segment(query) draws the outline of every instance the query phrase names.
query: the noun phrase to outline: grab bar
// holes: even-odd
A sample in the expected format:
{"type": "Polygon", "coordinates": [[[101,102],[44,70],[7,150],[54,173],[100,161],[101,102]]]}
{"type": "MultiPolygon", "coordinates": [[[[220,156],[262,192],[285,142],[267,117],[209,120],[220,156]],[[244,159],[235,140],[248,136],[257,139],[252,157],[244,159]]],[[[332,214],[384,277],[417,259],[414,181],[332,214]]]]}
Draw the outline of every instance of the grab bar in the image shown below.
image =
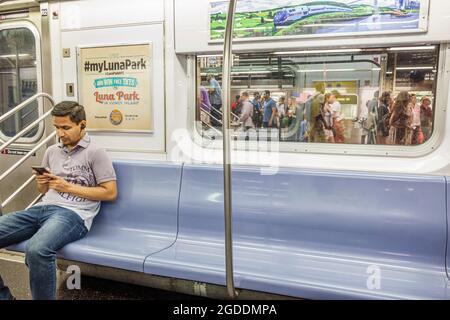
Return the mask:
{"type": "Polygon", "coordinates": [[[236,0],[230,0],[229,4],[224,44],[223,77],[223,89],[222,93],[223,107],[223,156],[224,178],[224,201],[225,235],[226,283],[228,293],[231,298],[235,298],[239,295],[235,289],[234,280],[233,257],[232,222],[232,198],[231,171],[230,137],[230,123],[231,111],[229,105],[229,99],[231,92],[230,84],[231,80],[232,52],[233,29],[236,4],[236,0]]]}
{"type": "Polygon", "coordinates": [[[29,98],[18,105],[11,110],[4,114],[5,115],[0,116],[0,123],[7,119],[18,112],[29,104],[41,97],[46,98],[54,105],[54,101],[52,97],[46,93],[38,93],[29,98]]]}

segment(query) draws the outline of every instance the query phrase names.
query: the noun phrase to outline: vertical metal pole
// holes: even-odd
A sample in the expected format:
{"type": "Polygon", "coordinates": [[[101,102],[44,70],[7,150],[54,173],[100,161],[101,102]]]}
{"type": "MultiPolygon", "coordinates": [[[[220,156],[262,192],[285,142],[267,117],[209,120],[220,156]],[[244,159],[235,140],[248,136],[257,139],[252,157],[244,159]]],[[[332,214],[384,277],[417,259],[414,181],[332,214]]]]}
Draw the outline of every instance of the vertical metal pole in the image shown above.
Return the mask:
{"type": "Polygon", "coordinates": [[[379,95],[381,98],[382,93],[387,90],[386,87],[386,83],[385,78],[386,80],[387,64],[387,59],[388,59],[387,55],[381,55],[381,59],[380,64],[381,69],[379,73],[379,89],[380,87],[379,95]]]}
{"type": "Polygon", "coordinates": [[[223,155],[224,177],[224,204],[225,226],[225,245],[226,267],[226,282],[228,294],[232,298],[237,298],[237,293],[234,284],[233,257],[232,226],[232,212],[231,167],[230,142],[230,124],[231,112],[230,108],[231,80],[231,69],[233,60],[232,51],[233,28],[236,4],[237,0],[230,0],[227,18],[227,23],[224,42],[224,54],[222,84],[223,128],[223,155]]]}
{"type": "Polygon", "coordinates": [[[398,55],[396,52],[394,55],[393,78],[393,86],[392,84],[393,91],[392,89],[394,95],[396,91],[397,71],[398,55]]]}
{"type": "MultiPolygon", "coordinates": [[[[21,103],[21,85],[20,68],[20,64],[17,40],[15,44],[16,64],[16,97],[14,106],[15,106],[21,103]]],[[[16,129],[15,133],[20,132],[22,128],[21,113],[22,112],[18,112],[15,116],[15,123],[16,129]]]]}

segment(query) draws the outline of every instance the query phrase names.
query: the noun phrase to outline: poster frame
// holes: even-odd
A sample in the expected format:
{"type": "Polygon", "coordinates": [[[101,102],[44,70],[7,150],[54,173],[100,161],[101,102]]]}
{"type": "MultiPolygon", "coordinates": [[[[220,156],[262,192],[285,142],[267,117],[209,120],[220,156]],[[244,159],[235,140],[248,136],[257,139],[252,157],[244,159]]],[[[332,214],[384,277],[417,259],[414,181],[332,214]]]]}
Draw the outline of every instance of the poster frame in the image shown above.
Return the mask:
{"type": "Polygon", "coordinates": [[[90,128],[89,122],[86,130],[89,132],[103,132],[108,133],[108,132],[131,133],[140,133],[153,134],[155,130],[154,127],[154,117],[153,90],[153,64],[154,46],[152,41],[140,41],[136,42],[123,42],[98,44],[86,45],[81,45],[76,47],[77,90],[77,101],[87,109],[84,103],[82,94],[83,90],[82,76],[81,75],[84,70],[82,70],[81,55],[81,50],[86,49],[106,48],[121,47],[143,45],[148,45],[149,68],[148,72],[149,82],[148,90],[150,95],[149,99],[150,117],[150,129],[124,129],[102,128],[90,128]]]}
{"type": "MultiPolygon", "coordinates": [[[[352,38],[356,36],[360,37],[363,36],[396,35],[419,34],[428,32],[429,22],[430,0],[421,0],[421,6],[419,16],[419,25],[417,29],[401,30],[382,30],[376,31],[354,32],[313,34],[281,36],[259,37],[237,38],[233,37],[233,42],[238,43],[272,41],[294,40],[305,39],[327,39],[351,37],[352,38]]],[[[209,44],[222,44],[224,39],[211,39],[211,3],[228,2],[227,0],[209,0],[208,3],[207,23],[208,41],[209,44]]]]}

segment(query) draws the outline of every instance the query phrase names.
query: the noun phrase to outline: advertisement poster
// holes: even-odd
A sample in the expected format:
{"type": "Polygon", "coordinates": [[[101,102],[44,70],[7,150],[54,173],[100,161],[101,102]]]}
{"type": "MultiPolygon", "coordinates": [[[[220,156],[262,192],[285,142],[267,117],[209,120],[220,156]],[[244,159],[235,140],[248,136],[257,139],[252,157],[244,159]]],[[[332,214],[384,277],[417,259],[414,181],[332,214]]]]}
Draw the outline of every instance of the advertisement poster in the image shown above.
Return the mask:
{"type": "Polygon", "coordinates": [[[88,48],[79,48],[79,71],[80,101],[86,109],[88,126],[90,130],[107,131],[148,132],[153,132],[153,118],[151,84],[151,56],[152,48],[150,44],[128,45],[88,48]]]}
{"type": "MultiPolygon", "coordinates": [[[[234,31],[234,39],[257,38],[290,37],[323,36],[354,34],[422,32],[427,30],[429,0],[338,0],[330,1],[298,0],[280,0],[276,1],[262,0],[240,0],[237,4],[234,31]]],[[[210,5],[210,40],[223,40],[226,26],[226,17],[228,9],[228,1],[212,1],[210,5]]]]}

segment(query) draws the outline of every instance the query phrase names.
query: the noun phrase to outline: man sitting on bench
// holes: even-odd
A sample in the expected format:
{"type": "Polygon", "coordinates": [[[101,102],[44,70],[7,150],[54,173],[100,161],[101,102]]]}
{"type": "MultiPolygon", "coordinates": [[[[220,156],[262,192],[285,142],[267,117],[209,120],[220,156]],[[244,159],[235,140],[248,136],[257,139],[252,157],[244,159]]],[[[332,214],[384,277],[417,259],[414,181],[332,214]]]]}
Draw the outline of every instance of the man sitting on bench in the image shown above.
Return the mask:
{"type": "MultiPolygon", "coordinates": [[[[25,252],[25,262],[29,269],[30,286],[33,299],[45,300],[56,298],[56,252],[66,245],[82,238],[86,235],[92,224],[94,218],[100,210],[101,201],[115,201],[117,194],[116,175],[111,161],[108,157],[106,151],[94,144],[86,132],[86,116],[84,107],[75,102],[65,101],[56,105],[52,112],[53,120],[60,142],[48,148],[45,153],[42,166],[46,168],[36,168],[33,172],[36,177],[37,187],[40,193],[45,194],[42,201],[29,209],[5,215],[0,217],[0,248],[4,248],[28,239],[25,252]]],[[[14,299],[0,276],[0,300],[14,299]]]]}

